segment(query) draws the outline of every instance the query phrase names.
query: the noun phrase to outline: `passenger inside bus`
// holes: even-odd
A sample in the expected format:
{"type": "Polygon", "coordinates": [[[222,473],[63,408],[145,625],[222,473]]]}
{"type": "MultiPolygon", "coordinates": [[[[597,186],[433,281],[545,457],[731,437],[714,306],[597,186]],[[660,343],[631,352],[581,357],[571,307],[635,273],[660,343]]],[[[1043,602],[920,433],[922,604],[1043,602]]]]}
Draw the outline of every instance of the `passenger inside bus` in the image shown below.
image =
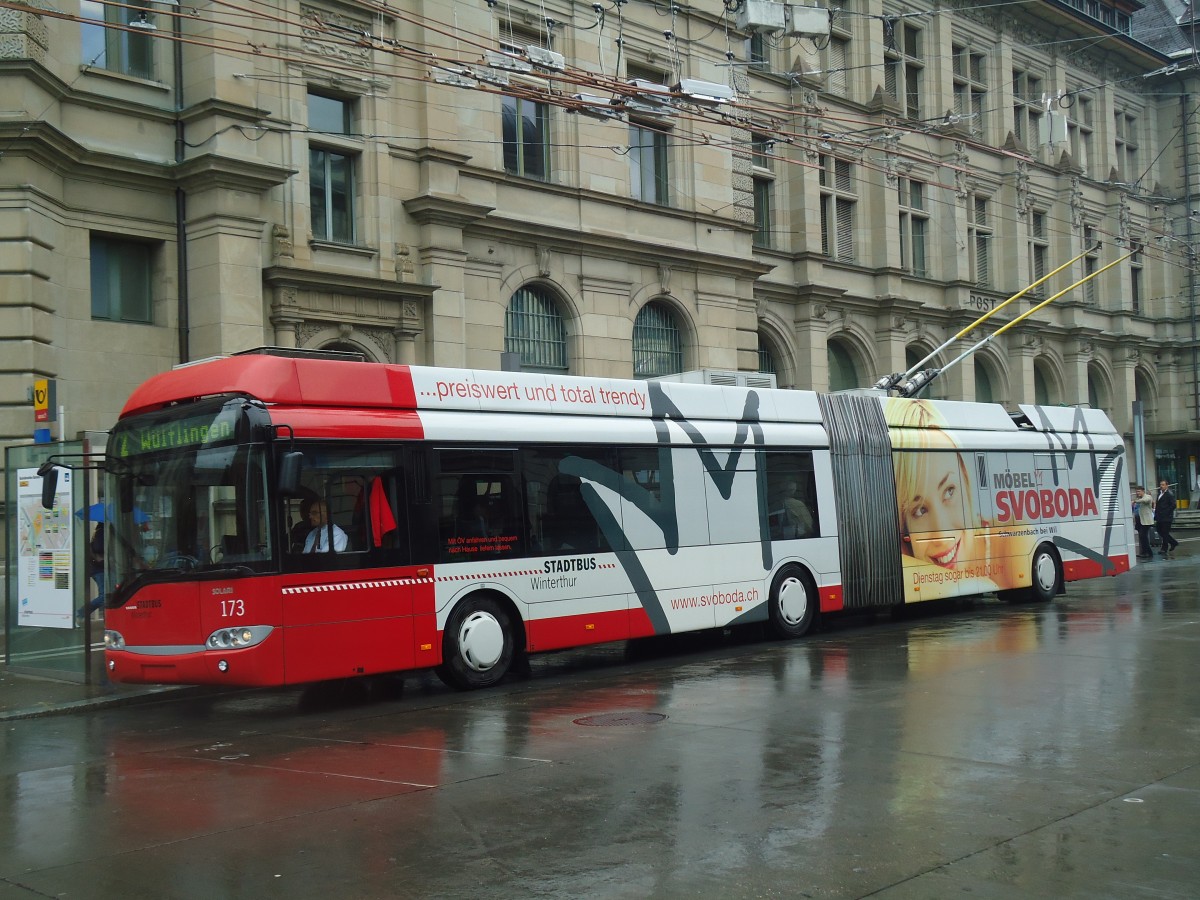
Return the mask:
{"type": "Polygon", "coordinates": [[[793,478],[783,482],[780,495],[772,505],[769,517],[772,540],[812,537],[817,534],[815,519],[807,502],[799,496],[799,486],[793,478]]]}

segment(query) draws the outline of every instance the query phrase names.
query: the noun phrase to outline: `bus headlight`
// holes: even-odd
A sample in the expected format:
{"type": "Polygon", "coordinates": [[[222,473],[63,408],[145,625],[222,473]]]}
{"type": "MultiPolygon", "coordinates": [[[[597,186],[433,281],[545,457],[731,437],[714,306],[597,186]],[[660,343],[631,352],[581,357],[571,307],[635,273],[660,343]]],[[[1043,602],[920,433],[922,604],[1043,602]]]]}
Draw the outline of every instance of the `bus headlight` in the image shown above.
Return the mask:
{"type": "Polygon", "coordinates": [[[273,626],[258,626],[239,626],[219,629],[211,634],[206,640],[205,645],[208,650],[215,650],[240,649],[260,644],[273,630],[273,626]]]}
{"type": "Polygon", "coordinates": [[[104,633],[104,639],[105,649],[117,651],[125,649],[126,643],[122,634],[114,630],[106,630],[104,633]]]}

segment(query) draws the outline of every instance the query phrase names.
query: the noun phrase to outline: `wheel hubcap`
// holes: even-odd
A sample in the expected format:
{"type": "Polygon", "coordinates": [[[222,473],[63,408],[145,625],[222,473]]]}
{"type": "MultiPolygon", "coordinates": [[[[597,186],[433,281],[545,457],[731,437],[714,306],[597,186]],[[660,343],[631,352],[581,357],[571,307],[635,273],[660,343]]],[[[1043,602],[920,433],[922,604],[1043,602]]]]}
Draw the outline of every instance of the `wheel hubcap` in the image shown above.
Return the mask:
{"type": "Polygon", "coordinates": [[[504,632],[500,623],[491,613],[477,611],[468,615],[460,627],[458,641],[462,658],[468,667],[478,672],[485,672],[495,665],[503,654],[504,640],[504,632]]]}
{"type": "Polygon", "coordinates": [[[1042,553],[1036,558],[1034,566],[1034,577],[1039,588],[1044,592],[1049,592],[1054,589],[1056,581],[1056,567],[1053,559],[1048,553],[1042,553]]]}
{"type": "Polygon", "coordinates": [[[806,614],[808,606],[808,594],[803,584],[798,578],[787,578],[780,586],[778,607],[782,619],[789,625],[799,625],[803,620],[806,614]]]}

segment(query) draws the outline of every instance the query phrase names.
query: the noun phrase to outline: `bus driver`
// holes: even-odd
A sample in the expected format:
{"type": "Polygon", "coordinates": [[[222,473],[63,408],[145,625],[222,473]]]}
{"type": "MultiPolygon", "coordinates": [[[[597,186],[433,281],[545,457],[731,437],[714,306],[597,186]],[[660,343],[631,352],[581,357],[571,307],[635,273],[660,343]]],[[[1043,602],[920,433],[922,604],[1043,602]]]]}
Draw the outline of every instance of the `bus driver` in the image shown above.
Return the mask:
{"type": "Polygon", "coordinates": [[[347,535],[338,525],[329,523],[326,503],[322,500],[315,500],[310,507],[309,518],[312,528],[306,539],[303,552],[326,552],[330,549],[328,544],[330,532],[332,529],[333,551],[340,552],[347,550],[348,540],[347,535]]]}

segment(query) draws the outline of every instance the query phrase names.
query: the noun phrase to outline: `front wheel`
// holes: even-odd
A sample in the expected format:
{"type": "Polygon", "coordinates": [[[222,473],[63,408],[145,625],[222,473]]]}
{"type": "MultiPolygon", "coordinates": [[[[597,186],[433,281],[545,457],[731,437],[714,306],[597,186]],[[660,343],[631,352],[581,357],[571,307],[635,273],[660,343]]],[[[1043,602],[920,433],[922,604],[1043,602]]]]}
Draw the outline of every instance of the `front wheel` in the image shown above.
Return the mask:
{"type": "Polygon", "coordinates": [[[510,668],[514,653],[514,642],[509,615],[497,601],[487,596],[468,597],[454,610],[447,623],[443,635],[443,662],[435,672],[445,684],[458,690],[471,690],[490,686],[500,681],[510,668]]]}
{"type": "Polygon", "coordinates": [[[776,637],[788,639],[801,637],[810,629],[816,614],[816,590],[808,573],[798,566],[791,565],[782,569],[773,582],[769,599],[769,627],[776,637]]]}

